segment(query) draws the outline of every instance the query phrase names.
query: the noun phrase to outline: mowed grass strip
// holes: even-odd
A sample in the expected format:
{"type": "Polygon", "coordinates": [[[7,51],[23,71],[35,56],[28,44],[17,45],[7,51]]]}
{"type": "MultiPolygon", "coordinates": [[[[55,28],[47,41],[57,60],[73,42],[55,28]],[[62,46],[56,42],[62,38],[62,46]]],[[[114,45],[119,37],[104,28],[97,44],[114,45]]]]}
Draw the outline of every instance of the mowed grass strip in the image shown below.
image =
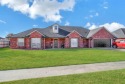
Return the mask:
{"type": "Polygon", "coordinates": [[[108,71],[100,72],[89,73],[81,74],[73,75],[61,76],[53,77],[41,78],[31,79],[23,80],[8,82],[0,83],[1,84],[125,84],[125,70],[116,70],[112,71],[108,71]]]}
{"type": "Polygon", "coordinates": [[[91,49],[65,49],[47,50],[20,50],[5,48],[1,48],[0,51],[0,70],[4,70],[19,69],[36,68],[46,67],[59,66],[70,65],[83,64],[94,63],[109,62],[120,61],[124,61],[125,59],[125,52],[122,52],[114,50],[91,49]]]}

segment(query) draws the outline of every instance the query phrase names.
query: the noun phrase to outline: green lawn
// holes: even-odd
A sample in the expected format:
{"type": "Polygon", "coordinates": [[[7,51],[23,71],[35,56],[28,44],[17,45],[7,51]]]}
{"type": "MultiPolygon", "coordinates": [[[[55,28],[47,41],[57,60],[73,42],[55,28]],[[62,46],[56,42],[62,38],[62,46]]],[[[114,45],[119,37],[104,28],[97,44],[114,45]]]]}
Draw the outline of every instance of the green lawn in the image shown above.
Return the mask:
{"type": "Polygon", "coordinates": [[[0,83],[1,84],[125,84],[125,70],[115,70],[113,71],[96,72],[92,73],[79,74],[75,75],[59,76],[55,77],[41,78],[32,79],[24,80],[10,82],[0,83]]]}
{"type": "Polygon", "coordinates": [[[80,64],[95,63],[104,62],[121,61],[125,60],[125,52],[122,52],[114,50],[91,49],[66,49],[50,50],[17,50],[6,48],[2,49],[0,49],[0,70],[6,70],[15,69],[32,68],[48,67],[51,66],[60,66],[67,65],[80,64]]]}

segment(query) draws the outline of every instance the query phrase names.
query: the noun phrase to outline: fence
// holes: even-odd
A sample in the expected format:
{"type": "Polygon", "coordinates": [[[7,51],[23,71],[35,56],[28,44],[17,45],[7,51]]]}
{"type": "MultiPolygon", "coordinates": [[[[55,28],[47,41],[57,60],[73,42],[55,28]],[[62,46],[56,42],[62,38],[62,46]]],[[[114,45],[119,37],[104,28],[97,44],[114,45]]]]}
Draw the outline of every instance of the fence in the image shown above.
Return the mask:
{"type": "Polygon", "coordinates": [[[0,48],[6,47],[10,47],[9,46],[10,43],[8,39],[0,39],[0,48]]]}

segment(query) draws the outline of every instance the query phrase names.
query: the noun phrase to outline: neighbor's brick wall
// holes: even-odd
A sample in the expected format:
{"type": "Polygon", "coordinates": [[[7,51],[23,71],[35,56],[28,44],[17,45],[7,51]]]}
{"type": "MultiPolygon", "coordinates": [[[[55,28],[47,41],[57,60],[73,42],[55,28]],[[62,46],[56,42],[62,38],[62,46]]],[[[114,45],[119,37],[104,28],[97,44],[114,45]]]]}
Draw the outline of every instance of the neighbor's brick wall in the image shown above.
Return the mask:
{"type": "Polygon", "coordinates": [[[17,38],[10,38],[10,48],[18,48],[17,43],[17,38]]]}

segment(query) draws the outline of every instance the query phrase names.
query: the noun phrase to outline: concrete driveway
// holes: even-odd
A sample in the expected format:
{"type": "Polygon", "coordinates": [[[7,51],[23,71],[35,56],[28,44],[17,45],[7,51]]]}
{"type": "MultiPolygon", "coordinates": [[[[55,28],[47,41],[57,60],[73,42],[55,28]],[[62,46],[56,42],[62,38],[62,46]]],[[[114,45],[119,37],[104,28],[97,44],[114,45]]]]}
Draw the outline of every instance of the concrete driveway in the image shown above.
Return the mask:
{"type": "Polygon", "coordinates": [[[90,72],[105,71],[110,70],[125,69],[125,61],[121,61],[123,62],[114,62],[102,63],[88,64],[76,65],[66,66],[52,67],[42,68],[28,69],[12,70],[4,71],[0,71],[0,82],[10,81],[17,80],[27,79],[34,78],[48,77],[53,76],[67,75],[72,74],[86,73],[90,72]]]}

